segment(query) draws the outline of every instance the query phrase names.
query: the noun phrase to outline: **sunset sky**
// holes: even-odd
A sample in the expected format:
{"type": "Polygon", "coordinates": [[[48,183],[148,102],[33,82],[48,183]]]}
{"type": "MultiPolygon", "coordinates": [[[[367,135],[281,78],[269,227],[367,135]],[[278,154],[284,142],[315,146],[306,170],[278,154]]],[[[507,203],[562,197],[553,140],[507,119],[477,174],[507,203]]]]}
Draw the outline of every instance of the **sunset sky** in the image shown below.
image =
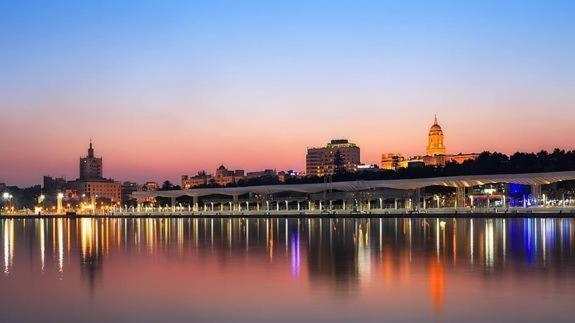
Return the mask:
{"type": "Polygon", "coordinates": [[[43,175],[64,176],[70,180],[78,176],[78,157],[86,154],[89,138],[93,138],[97,155],[104,158],[104,176],[124,181],[169,180],[179,183],[180,176],[204,169],[212,173],[219,164],[251,171],[266,168],[305,170],[306,147],[323,145],[332,138],[347,138],[360,146],[362,163],[378,163],[382,152],[399,152],[409,156],[424,153],[427,133],[436,113],[444,129],[448,153],[495,150],[507,153],[555,148],[575,149],[575,1],[283,1],[98,1],[47,1],[7,0],[0,1],[0,182],[22,186],[41,183],[43,175]]]}

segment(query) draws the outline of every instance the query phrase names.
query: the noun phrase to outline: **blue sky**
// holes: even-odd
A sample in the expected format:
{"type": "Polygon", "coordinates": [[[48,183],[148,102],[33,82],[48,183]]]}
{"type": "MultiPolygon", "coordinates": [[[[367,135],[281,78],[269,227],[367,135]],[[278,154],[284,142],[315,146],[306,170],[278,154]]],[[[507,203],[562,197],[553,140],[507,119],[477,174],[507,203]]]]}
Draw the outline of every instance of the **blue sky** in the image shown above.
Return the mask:
{"type": "Polygon", "coordinates": [[[505,151],[549,149],[556,146],[572,149],[575,85],[575,5],[573,1],[106,1],[4,1],[0,2],[0,121],[6,139],[0,143],[0,151],[12,156],[1,161],[0,181],[31,183],[45,172],[75,176],[76,156],[83,153],[88,138],[93,137],[108,161],[109,176],[143,179],[147,175],[175,178],[181,173],[215,168],[221,161],[237,168],[255,169],[265,167],[302,169],[306,146],[322,145],[332,137],[347,137],[361,145],[363,161],[377,164],[381,152],[396,151],[408,155],[422,152],[426,133],[435,112],[446,129],[448,148],[451,152],[491,150],[505,151]],[[50,154],[51,160],[39,165],[35,153],[50,154]],[[268,160],[270,152],[278,160],[268,160]],[[37,172],[28,171],[33,164],[37,172]]]}

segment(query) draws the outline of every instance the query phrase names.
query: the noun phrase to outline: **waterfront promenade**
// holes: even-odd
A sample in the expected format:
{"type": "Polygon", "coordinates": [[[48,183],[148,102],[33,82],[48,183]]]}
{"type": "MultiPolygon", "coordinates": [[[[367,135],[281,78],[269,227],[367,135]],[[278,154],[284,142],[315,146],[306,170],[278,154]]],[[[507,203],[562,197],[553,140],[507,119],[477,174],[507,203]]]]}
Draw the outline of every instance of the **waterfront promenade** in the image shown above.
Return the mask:
{"type": "Polygon", "coordinates": [[[27,213],[5,214],[0,215],[1,218],[121,218],[248,218],[279,218],[283,217],[290,218],[359,218],[370,217],[375,218],[398,217],[402,218],[417,217],[455,217],[476,218],[533,217],[568,217],[575,218],[575,207],[534,207],[528,208],[516,207],[514,208],[432,208],[424,210],[400,209],[375,209],[358,211],[342,210],[291,210],[247,211],[201,211],[197,212],[180,209],[173,211],[168,208],[143,211],[123,211],[89,214],[39,214],[27,213]]]}

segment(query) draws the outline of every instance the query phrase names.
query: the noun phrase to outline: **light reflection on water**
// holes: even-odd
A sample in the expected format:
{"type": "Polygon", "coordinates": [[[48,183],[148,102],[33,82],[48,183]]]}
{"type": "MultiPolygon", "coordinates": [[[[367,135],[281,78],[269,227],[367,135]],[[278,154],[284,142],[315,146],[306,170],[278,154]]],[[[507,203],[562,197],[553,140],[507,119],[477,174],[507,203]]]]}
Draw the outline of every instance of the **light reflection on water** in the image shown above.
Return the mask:
{"type": "Polygon", "coordinates": [[[574,314],[575,288],[574,219],[455,219],[451,218],[321,219],[204,219],[151,219],[83,219],[0,219],[4,274],[0,279],[0,308],[6,320],[82,319],[86,321],[117,320],[157,321],[166,320],[267,321],[316,320],[413,321],[430,319],[480,321],[489,319],[512,320],[568,320],[574,314]]]}

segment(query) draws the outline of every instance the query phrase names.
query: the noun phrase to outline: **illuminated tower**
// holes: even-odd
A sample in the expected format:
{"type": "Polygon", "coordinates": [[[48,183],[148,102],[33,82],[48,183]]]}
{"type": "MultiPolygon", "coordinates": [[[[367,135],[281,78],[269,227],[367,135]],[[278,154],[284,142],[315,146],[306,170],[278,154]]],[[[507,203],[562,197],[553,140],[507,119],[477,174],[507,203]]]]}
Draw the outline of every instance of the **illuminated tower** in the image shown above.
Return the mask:
{"type": "Polygon", "coordinates": [[[80,159],[80,179],[83,180],[100,179],[103,177],[102,170],[103,167],[102,158],[96,158],[94,154],[94,150],[90,139],[90,143],[87,156],[80,159]]]}
{"type": "Polygon", "coordinates": [[[435,116],[434,123],[431,127],[429,132],[428,139],[427,154],[428,156],[445,155],[446,151],[444,143],[444,135],[442,129],[437,120],[437,116],[435,116]]]}

